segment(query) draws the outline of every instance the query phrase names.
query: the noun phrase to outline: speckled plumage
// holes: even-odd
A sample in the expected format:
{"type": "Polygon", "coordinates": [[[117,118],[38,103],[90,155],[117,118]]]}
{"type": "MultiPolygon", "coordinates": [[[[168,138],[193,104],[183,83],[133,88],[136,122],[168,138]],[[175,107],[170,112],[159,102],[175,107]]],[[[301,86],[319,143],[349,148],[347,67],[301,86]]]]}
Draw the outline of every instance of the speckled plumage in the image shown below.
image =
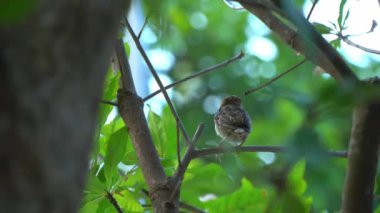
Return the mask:
{"type": "Polygon", "coordinates": [[[240,98],[236,96],[229,96],[223,100],[218,111],[215,115],[214,120],[216,133],[224,140],[231,142],[238,143],[240,145],[244,142],[251,130],[251,121],[249,116],[247,112],[243,108],[240,98]]]}

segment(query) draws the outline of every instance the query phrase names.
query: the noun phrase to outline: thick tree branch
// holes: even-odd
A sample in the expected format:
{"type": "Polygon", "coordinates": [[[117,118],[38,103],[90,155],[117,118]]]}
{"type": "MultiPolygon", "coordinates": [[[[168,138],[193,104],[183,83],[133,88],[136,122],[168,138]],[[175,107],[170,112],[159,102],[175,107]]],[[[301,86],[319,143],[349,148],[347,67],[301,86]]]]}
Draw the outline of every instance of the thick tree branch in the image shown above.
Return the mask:
{"type": "MultiPolygon", "coordinates": [[[[266,0],[251,1],[245,0],[238,0],[242,5],[245,8],[261,20],[283,40],[294,49],[307,57],[311,61],[325,70],[332,76],[339,81],[345,80],[344,83],[352,82],[356,82],[357,78],[340,56],[323,38],[301,14],[290,7],[286,7],[286,9],[278,8],[274,11],[272,8],[268,8],[264,5],[260,6],[262,1],[267,2],[266,0]],[[274,13],[279,10],[289,18],[291,23],[285,23],[274,13]]],[[[289,4],[289,1],[285,2],[289,4]]]]}
{"type": "MultiPolygon", "coordinates": [[[[342,211],[345,213],[354,213],[358,212],[363,213],[368,213],[372,212],[373,208],[374,189],[378,158],[378,154],[380,143],[380,101],[373,101],[368,104],[357,106],[354,111],[353,116],[353,122],[348,157],[348,166],[344,189],[342,199],[342,211]]],[[[375,86],[379,87],[380,83],[379,79],[374,79],[375,86]]]]}
{"type": "Polygon", "coordinates": [[[176,212],[178,209],[178,201],[174,202],[170,201],[170,197],[171,188],[167,180],[167,178],[152,140],[148,126],[143,111],[143,103],[140,97],[135,92],[134,83],[132,77],[131,72],[124,48],[123,41],[120,39],[116,45],[116,48],[119,64],[125,67],[120,67],[122,74],[123,89],[119,89],[118,94],[118,101],[119,111],[128,129],[133,145],[138,157],[138,161],[145,179],[148,185],[150,193],[150,198],[153,204],[155,212],[176,212]]]}

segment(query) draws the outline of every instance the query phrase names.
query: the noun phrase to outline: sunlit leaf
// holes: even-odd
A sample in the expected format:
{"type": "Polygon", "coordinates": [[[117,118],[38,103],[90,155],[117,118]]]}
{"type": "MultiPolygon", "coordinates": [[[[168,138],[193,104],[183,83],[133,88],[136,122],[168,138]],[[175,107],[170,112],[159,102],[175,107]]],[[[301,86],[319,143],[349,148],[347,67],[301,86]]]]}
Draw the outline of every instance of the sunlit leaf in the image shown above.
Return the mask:
{"type": "Polygon", "coordinates": [[[319,32],[322,34],[326,34],[330,33],[333,29],[332,29],[329,27],[325,25],[320,23],[314,22],[313,25],[318,31],[319,32]]]}
{"type": "Polygon", "coordinates": [[[242,212],[240,213],[247,212],[256,212],[254,213],[266,212],[267,202],[268,204],[268,200],[267,191],[253,187],[251,183],[248,180],[244,179],[242,181],[241,187],[233,193],[219,197],[217,199],[206,202],[205,205],[209,212],[237,212],[235,213],[242,212]]]}
{"type": "Polygon", "coordinates": [[[135,197],[135,195],[130,192],[131,191],[125,190],[124,191],[117,193],[114,194],[114,196],[118,203],[120,207],[126,211],[127,212],[132,212],[130,213],[137,212],[144,212],[144,209],[135,197]]]}
{"type": "Polygon", "coordinates": [[[110,179],[115,175],[117,168],[118,165],[122,160],[125,155],[127,148],[127,141],[129,136],[126,128],[122,128],[114,133],[110,138],[108,142],[108,145],[106,155],[104,161],[105,165],[104,167],[105,175],[107,179],[107,182],[111,181],[110,179]]]}
{"type": "Polygon", "coordinates": [[[344,7],[347,1],[348,0],[341,0],[339,7],[338,25],[340,30],[343,29],[344,25],[343,24],[344,11],[344,7]]]}
{"type": "Polygon", "coordinates": [[[330,42],[331,45],[335,48],[336,48],[336,49],[341,47],[341,39],[339,38],[337,38],[331,41],[330,42]]]}

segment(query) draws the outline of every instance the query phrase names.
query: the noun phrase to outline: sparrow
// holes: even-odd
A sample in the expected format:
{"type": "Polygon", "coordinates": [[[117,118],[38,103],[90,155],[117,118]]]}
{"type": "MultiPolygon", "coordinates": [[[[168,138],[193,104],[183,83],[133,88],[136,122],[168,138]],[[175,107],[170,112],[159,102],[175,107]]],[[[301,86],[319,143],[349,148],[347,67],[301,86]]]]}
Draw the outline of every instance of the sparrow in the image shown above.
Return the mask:
{"type": "Polygon", "coordinates": [[[251,130],[251,120],[247,112],[243,108],[240,97],[234,96],[230,96],[225,98],[224,98],[217,112],[214,117],[215,129],[217,135],[221,137],[223,142],[225,140],[239,145],[240,147],[244,143],[247,137],[251,130]]]}

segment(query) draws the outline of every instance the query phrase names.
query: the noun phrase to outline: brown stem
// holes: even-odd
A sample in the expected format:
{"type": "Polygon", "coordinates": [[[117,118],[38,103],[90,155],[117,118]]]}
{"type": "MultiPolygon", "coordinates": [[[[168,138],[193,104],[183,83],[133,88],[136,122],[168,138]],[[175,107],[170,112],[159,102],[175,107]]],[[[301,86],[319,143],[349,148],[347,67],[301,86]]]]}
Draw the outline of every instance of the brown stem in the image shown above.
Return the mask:
{"type": "Polygon", "coordinates": [[[171,189],[167,184],[167,177],[162,166],[157,152],[154,145],[143,111],[143,103],[140,97],[136,94],[133,80],[129,64],[124,49],[123,41],[119,39],[116,45],[117,56],[120,66],[125,66],[120,68],[122,75],[123,89],[119,89],[118,94],[118,105],[120,114],[124,121],[127,128],[128,128],[132,143],[137,154],[138,158],[138,162],[150,191],[150,196],[155,212],[176,212],[178,209],[178,201],[171,201],[169,196],[170,196],[171,189]]]}

